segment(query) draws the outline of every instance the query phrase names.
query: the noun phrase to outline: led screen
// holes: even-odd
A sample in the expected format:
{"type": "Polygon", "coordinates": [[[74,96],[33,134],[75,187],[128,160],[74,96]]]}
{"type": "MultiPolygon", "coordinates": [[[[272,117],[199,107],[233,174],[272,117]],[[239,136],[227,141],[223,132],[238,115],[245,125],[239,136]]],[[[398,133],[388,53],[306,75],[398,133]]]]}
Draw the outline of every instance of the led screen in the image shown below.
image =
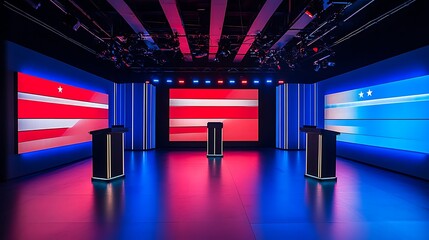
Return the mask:
{"type": "Polygon", "coordinates": [[[348,91],[331,94],[325,96],[325,127],[328,129],[341,132],[337,139],[339,141],[396,149],[425,153],[429,153],[429,139],[427,135],[429,131],[429,76],[423,76],[390,83],[361,88],[348,91]]]}
{"type": "Polygon", "coordinates": [[[169,112],[170,116],[169,123],[169,137],[170,141],[207,141],[207,122],[223,122],[223,141],[258,141],[258,89],[170,89],[170,103],[169,112]]]}
{"type": "Polygon", "coordinates": [[[17,85],[18,91],[17,95],[18,131],[18,153],[24,153],[90,141],[91,137],[89,131],[108,127],[108,95],[77,87],[32,76],[22,73],[18,73],[17,85]]]}

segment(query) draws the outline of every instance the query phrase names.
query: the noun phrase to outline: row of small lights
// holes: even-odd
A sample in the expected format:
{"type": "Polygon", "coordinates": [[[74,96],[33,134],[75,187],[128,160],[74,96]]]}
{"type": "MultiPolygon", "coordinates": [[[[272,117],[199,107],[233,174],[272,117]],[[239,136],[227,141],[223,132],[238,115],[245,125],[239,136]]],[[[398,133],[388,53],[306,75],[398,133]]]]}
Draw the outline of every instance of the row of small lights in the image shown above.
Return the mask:
{"type": "MultiPolygon", "coordinates": [[[[220,85],[225,84],[223,83],[227,82],[232,85],[238,83],[236,82],[240,82],[242,85],[246,85],[250,82],[247,80],[242,80],[238,81],[234,80],[230,80],[226,81],[222,80],[217,80],[217,84],[220,85]]],[[[161,82],[160,81],[159,79],[153,79],[152,82],[153,84],[157,84],[161,82]]],[[[268,79],[264,82],[267,84],[270,85],[274,82],[272,80],[268,79]]],[[[257,85],[261,83],[261,81],[259,80],[253,80],[253,84],[257,85]]],[[[173,82],[173,80],[171,79],[167,79],[165,82],[168,84],[172,84],[173,82]]],[[[203,82],[206,84],[211,84],[212,82],[212,80],[205,80],[201,82],[203,82]]],[[[178,82],[180,85],[184,85],[185,84],[185,80],[178,80],[178,82]]],[[[200,82],[200,80],[192,80],[192,83],[195,84],[199,84],[200,82]]],[[[278,80],[277,83],[280,84],[284,84],[284,81],[282,80],[278,80]]],[[[149,79],[148,81],[147,79],[146,83],[150,83],[149,79]]]]}

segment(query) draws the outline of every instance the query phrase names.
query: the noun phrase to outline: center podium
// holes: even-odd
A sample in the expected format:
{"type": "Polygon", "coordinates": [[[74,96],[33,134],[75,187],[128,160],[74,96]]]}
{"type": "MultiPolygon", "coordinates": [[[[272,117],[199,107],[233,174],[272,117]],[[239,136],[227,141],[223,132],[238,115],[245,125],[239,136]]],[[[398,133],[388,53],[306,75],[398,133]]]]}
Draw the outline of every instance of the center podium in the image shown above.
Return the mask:
{"type": "Polygon", "coordinates": [[[222,157],[223,155],[223,123],[221,122],[208,122],[207,125],[207,156],[210,157],[222,157]]]}
{"type": "Polygon", "coordinates": [[[123,125],[115,125],[111,127],[113,128],[108,128],[91,131],[92,139],[93,170],[93,180],[110,180],[124,176],[124,133],[127,132],[127,128],[124,128],[123,125]]]}
{"type": "Polygon", "coordinates": [[[314,126],[305,126],[299,129],[306,134],[306,163],[305,176],[311,177],[320,180],[332,180],[336,179],[336,136],[341,133],[324,129],[317,128],[314,126]]]}

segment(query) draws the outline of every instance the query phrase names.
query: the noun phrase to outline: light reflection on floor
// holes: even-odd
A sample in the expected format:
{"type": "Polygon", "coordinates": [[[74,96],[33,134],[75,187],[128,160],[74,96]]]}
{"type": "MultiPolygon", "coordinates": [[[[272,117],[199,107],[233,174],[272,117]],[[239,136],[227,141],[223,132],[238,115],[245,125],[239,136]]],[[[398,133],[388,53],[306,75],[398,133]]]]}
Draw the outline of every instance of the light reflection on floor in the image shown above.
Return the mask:
{"type": "Polygon", "coordinates": [[[223,159],[208,159],[203,150],[175,151],[160,150],[144,152],[126,152],[126,177],[109,183],[91,181],[91,159],[38,175],[0,184],[0,239],[240,239],[429,239],[429,182],[416,179],[342,159],[337,160],[337,181],[322,182],[304,177],[305,153],[298,151],[291,152],[272,149],[250,150],[226,150],[223,159]]]}

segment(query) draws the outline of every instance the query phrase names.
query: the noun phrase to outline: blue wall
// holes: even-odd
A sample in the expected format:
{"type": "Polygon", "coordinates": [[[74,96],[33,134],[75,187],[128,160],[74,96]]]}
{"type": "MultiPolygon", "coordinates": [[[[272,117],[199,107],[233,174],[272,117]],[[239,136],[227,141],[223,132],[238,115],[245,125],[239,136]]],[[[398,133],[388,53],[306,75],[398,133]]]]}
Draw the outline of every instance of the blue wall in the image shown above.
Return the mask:
{"type": "Polygon", "coordinates": [[[316,84],[283,84],[276,87],[276,148],[295,150],[305,148],[305,133],[299,130],[304,125],[315,125],[314,110],[315,103],[316,84]]]}
{"type": "MultiPolygon", "coordinates": [[[[398,81],[405,79],[427,75],[429,74],[429,45],[422,48],[361,68],[345,74],[334,77],[318,83],[318,101],[319,103],[317,111],[318,119],[318,127],[324,127],[324,96],[328,94],[386,83],[398,81]]],[[[349,143],[337,142],[337,155],[343,157],[403,173],[425,179],[429,179],[429,156],[428,154],[368,146],[349,143]]],[[[428,128],[421,131],[429,132],[428,128]]],[[[421,109],[421,111],[428,111],[428,109],[421,109]]],[[[429,146],[429,139],[427,145],[429,146]]]]}
{"type": "MultiPolygon", "coordinates": [[[[48,79],[54,81],[58,81],[75,86],[109,94],[109,119],[113,119],[113,93],[113,83],[109,81],[86,72],[51,58],[11,42],[6,42],[5,45],[6,52],[5,57],[6,72],[4,77],[5,87],[2,91],[6,100],[3,104],[5,104],[5,124],[4,124],[6,135],[1,137],[6,141],[4,159],[0,159],[6,167],[3,169],[3,178],[9,179],[37,172],[46,169],[79,160],[87,158],[91,156],[91,143],[85,143],[28,153],[19,155],[15,153],[16,135],[16,93],[15,72],[21,72],[48,79]]],[[[111,120],[108,124],[111,125],[111,120]]]]}
{"type": "Polygon", "coordinates": [[[115,84],[114,88],[116,93],[115,100],[116,105],[114,111],[115,113],[114,124],[124,125],[129,130],[125,134],[125,150],[147,150],[155,148],[156,138],[155,134],[156,122],[156,88],[152,84],[140,83],[126,83],[124,84],[115,84]]]}

